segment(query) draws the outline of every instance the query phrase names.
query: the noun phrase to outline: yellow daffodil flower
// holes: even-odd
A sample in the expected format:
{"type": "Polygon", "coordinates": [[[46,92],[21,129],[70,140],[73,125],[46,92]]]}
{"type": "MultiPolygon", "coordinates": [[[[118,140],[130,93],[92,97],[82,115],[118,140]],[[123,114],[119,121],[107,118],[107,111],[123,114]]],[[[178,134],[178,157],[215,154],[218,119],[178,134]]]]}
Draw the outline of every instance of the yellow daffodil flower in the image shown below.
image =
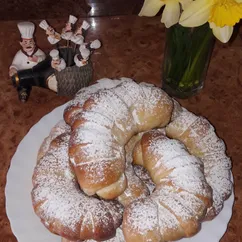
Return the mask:
{"type": "Polygon", "coordinates": [[[192,0],[145,0],[145,1],[141,10],[139,14],[139,16],[145,16],[150,17],[155,16],[164,5],[165,5],[165,7],[162,15],[161,22],[164,23],[167,28],[168,28],[177,23],[178,23],[180,16],[181,11],[180,6],[181,3],[183,9],[185,9],[192,0]]]}
{"type": "Polygon", "coordinates": [[[242,16],[242,0],[195,0],[188,5],[185,9],[181,15],[179,22],[182,26],[189,27],[196,27],[204,24],[209,21],[209,23],[214,35],[222,42],[224,43],[228,42],[232,35],[233,31],[233,26],[241,20],[242,16]]]}

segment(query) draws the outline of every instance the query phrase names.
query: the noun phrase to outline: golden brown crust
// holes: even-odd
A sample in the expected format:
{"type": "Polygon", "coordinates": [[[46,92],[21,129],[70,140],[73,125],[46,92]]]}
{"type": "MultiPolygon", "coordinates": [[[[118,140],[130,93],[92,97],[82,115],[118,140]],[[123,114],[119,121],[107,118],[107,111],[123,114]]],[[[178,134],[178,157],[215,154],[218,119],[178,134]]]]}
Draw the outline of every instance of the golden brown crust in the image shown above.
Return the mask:
{"type": "Polygon", "coordinates": [[[227,156],[225,152],[226,148],[223,142],[216,134],[214,128],[206,118],[197,116],[183,108],[183,109],[166,128],[167,136],[179,140],[185,144],[190,153],[198,157],[202,160],[204,167],[205,176],[207,180],[213,191],[213,203],[208,209],[205,220],[211,220],[221,211],[223,207],[223,203],[230,195],[232,190],[231,173],[231,161],[227,156]]]}
{"type": "Polygon", "coordinates": [[[157,130],[155,130],[144,133],[140,141],[135,145],[133,158],[135,163],[144,166],[148,171],[152,179],[156,184],[156,188],[149,198],[139,199],[129,205],[125,210],[123,220],[123,229],[125,238],[127,242],[140,241],[165,241],[176,240],[185,237],[190,237],[197,233],[201,227],[201,223],[211,202],[211,190],[206,181],[203,172],[202,162],[198,159],[188,153],[183,145],[178,141],[168,139],[163,133],[157,130]],[[184,176],[180,173],[183,172],[184,176]]]}
{"type": "Polygon", "coordinates": [[[71,123],[72,131],[69,152],[71,162],[79,183],[84,192],[89,195],[97,194],[106,199],[112,199],[122,194],[126,185],[126,180],[121,179],[125,176],[125,158],[124,147],[132,136],[139,132],[166,125],[170,120],[173,107],[173,102],[171,98],[159,88],[138,84],[130,80],[126,80],[116,87],[108,89],[95,91],[79,104],[79,112],[77,109],[77,104],[73,105],[66,109],[64,116],[67,122],[71,123]]]}
{"type": "Polygon", "coordinates": [[[102,240],[106,240],[113,237],[115,234],[117,226],[118,228],[122,221],[122,206],[115,201],[102,201],[93,197],[88,197],[81,191],[75,178],[70,168],[68,154],[68,143],[70,135],[67,132],[58,136],[51,141],[47,152],[39,161],[34,171],[33,180],[32,200],[35,213],[39,216],[43,224],[48,228],[50,232],[54,233],[73,241],[80,239],[81,240],[89,239],[102,240]]]}
{"type": "Polygon", "coordinates": [[[63,133],[69,133],[70,131],[70,127],[66,124],[64,120],[60,120],[51,130],[49,135],[43,141],[39,149],[37,156],[37,163],[45,154],[48,150],[50,145],[50,142],[55,138],[63,133]]]}

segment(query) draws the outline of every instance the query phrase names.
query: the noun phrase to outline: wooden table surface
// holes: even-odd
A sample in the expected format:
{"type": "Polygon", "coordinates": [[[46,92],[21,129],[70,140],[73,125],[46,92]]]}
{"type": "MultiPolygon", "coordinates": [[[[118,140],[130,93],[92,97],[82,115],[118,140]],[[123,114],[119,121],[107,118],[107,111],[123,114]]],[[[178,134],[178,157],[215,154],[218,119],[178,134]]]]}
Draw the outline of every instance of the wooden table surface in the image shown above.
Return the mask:
{"type": "MultiPolygon", "coordinates": [[[[216,43],[205,84],[205,88],[197,95],[181,102],[185,107],[196,114],[205,116],[216,128],[217,133],[226,142],[228,155],[232,158],[233,164],[235,199],[232,218],[227,231],[220,242],[242,242],[242,206],[241,202],[242,180],[242,97],[242,30],[232,43],[226,44],[216,43]]],[[[87,20],[93,25],[86,38],[92,40],[98,38],[102,40],[103,46],[92,57],[94,69],[94,81],[105,76],[110,78],[126,76],[141,81],[150,82],[161,86],[161,66],[163,57],[165,30],[159,18],[142,18],[135,16],[115,17],[91,18],[87,20]]],[[[8,69],[14,55],[19,48],[19,33],[16,26],[17,22],[0,22],[0,82],[1,86],[0,93],[0,206],[0,242],[12,242],[16,240],[12,232],[5,208],[5,192],[6,176],[13,155],[18,145],[31,127],[42,117],[58,106],[63,104],[70,99],[64,97],[60,97],[48,90],[37,88],[33,88],[29,101],[23,104],[18,101],[17,92],[13,87],[8,77],[8,69]]],[[[47,52],[52,48],[46,40],[44,31],[37,27],[36,36],[38,45],[47,52]]],[[[63,27],[65,20],[50,20],[49,22],[59,30],[63,27]]]]}

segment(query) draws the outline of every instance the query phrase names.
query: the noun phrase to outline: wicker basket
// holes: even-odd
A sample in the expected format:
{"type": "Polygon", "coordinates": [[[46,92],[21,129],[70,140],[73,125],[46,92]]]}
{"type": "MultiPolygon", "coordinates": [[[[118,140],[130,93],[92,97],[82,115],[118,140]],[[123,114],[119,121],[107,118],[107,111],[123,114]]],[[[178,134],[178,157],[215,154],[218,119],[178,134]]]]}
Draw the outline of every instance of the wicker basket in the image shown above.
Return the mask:
{"type": "Polygon", "coordinates": [[[89,61],[87,65],[81,67],[77,67],[74,62],[75,51],[71,48],[61,48],[59,49],[61,58],[64,58],[68,66],[63,70],[59,72],[55,70],[55,75],[57,79],[58,85],[58,95],[63,96],[74,96],[80,89],[89,85],[92,80],[92,76],[93,70],[91,61],[89,61]]]}

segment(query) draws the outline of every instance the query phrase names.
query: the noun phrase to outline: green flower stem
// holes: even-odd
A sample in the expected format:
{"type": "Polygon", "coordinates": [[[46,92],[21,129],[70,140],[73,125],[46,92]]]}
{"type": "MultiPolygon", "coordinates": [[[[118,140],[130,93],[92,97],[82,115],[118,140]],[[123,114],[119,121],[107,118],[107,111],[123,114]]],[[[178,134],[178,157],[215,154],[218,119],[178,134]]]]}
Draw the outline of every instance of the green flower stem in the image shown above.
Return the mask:
{"type": "MultiPolygon", "coordinates": [[[[196,71],[195,68],[198,68],[199,61],[201,61],[201,56],[204,50],[206,50],[208,42],[211,38],[211,34],[210,31],[207,31],[206,35],[201,45],[196,54],[195,58],[191,61],[191,59],[190,58],[189,64],[179,84],[179,86],[182,85],[182,86],[189,82],[193,77],[193,73],[196,71]]],[[[193,81],[195,81],[194,78],[193,81]]]]}
{"type": "Polygon", "coordinates": [[[213,42],[214,38],[211,30],[209,27],[208,22],[202,26],[194,28],[186,28],[179,25],[172,26],[171,28],[167,29],[166,47],[165,52],[163,68],[163,88],[169,92],[168,89],[172,92],[172,94],[176,93],[181,94],[182,97],[185,92],[185,96],[189,95],[189,93],[193,94],[197,90],[203,86],[203,82],[205,77],[210,57],[213,47],[213,42]]]}

